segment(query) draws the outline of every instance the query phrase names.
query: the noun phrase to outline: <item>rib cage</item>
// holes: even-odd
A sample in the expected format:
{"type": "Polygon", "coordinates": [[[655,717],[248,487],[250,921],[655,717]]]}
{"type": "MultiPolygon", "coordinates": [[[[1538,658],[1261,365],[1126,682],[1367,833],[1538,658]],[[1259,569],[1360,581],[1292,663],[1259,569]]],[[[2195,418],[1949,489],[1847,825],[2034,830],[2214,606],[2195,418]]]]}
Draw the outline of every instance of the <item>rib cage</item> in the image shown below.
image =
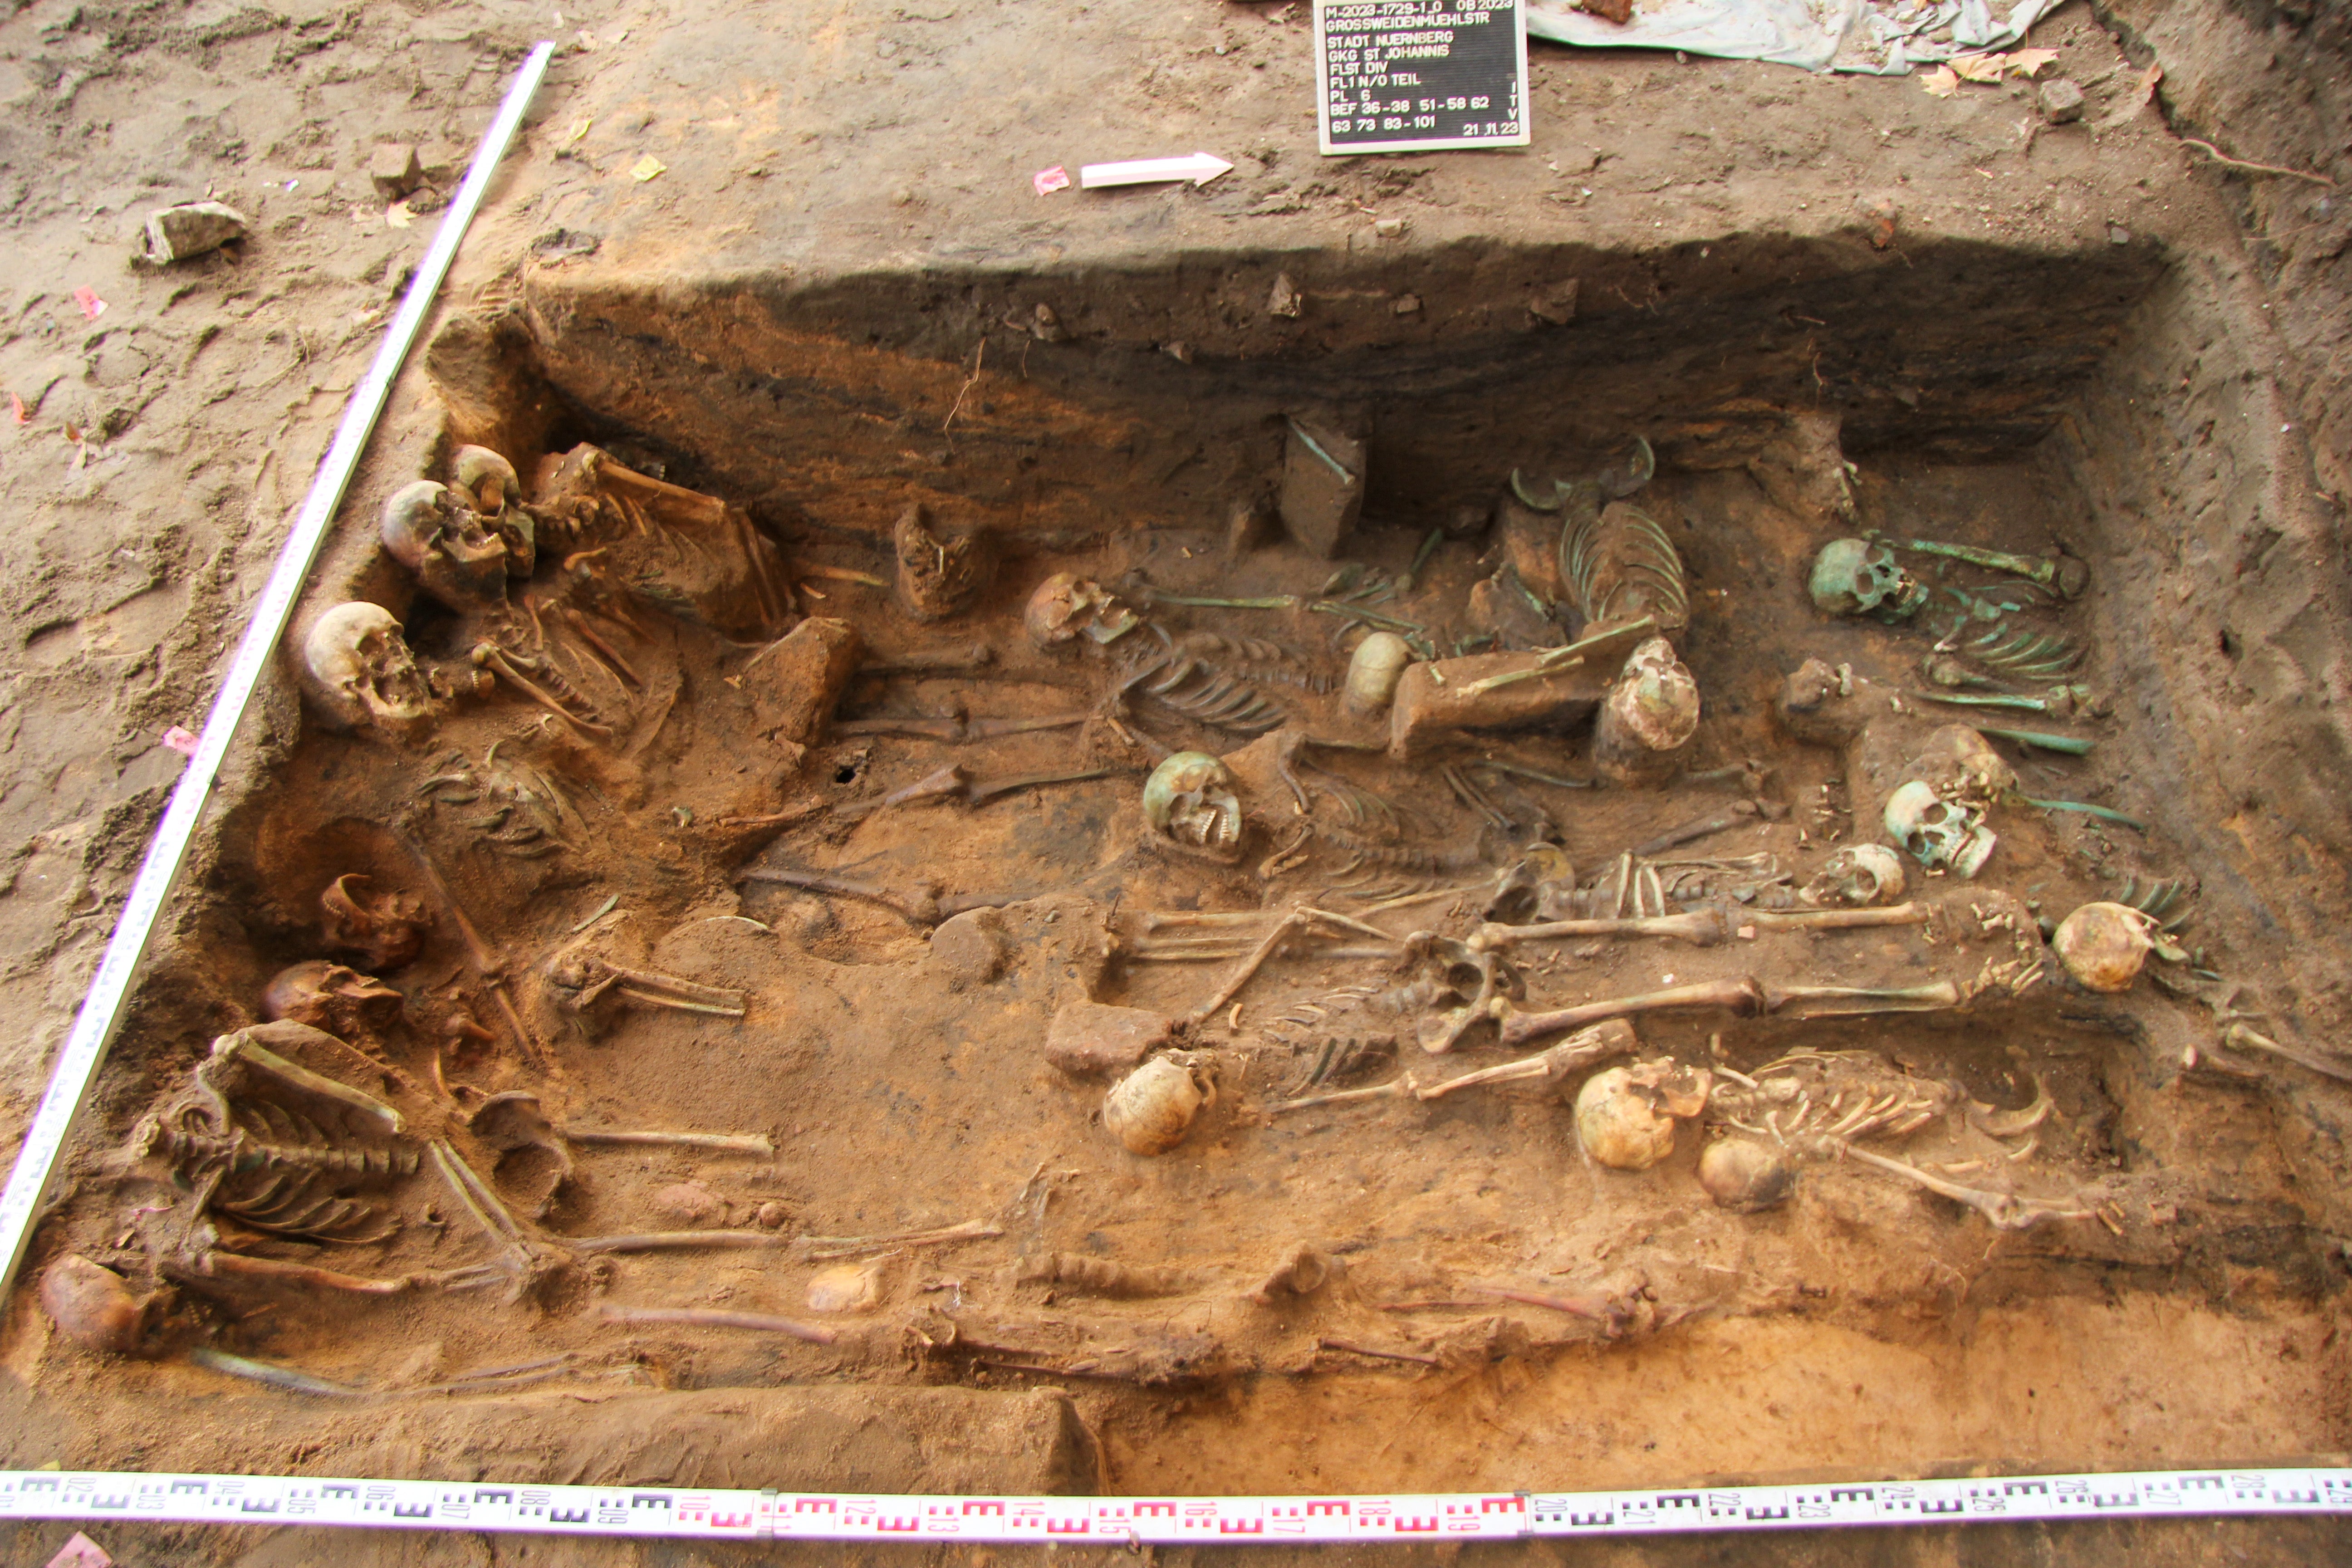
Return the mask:
{"type": "Polygon", "coordinates": [[[1178,648],[1162,632],[1163,647],[1131,668],[1119,682],[1121,693],[1139,691],[1197,722],[1248,734],[1260,734],[1280,727],[1287,716],[1247,681],[1178,648]]]}
{"type": "Polygon", "coordinates": [[[1562,531],[1559,558],[1562,574],[1588,624],[1605,625],[1650,616],[1663,631],[1674,631],[1688,624],[1688,597],[1685,569],[1676,550],[1660,524],[1641,510],[1622,501],[1612,503],[1591,521],[1571,521],[1562,531]]]}
{"type": "Polygon", "coordinates": [[[211,1119],[200,1105],[184,1106],[176,1120],[157,1117],[142,1141],[145,1152],[159,1155],[201,1188],[208,1185],[206,1205],[254,1229],[328,1241],[365,1242],[389,1236],[396,1221],[369,1231],[363,1227],[378,1215],[373,1203],[319,1191],[323,1186],[380,1182],[415,1173],[419,1163],[415,1150],[400,1145],[336,1144],[306,1118],[264,1100],[236,1106],[236,1123],[225,1131],[209,1130],[211,1119]]]}

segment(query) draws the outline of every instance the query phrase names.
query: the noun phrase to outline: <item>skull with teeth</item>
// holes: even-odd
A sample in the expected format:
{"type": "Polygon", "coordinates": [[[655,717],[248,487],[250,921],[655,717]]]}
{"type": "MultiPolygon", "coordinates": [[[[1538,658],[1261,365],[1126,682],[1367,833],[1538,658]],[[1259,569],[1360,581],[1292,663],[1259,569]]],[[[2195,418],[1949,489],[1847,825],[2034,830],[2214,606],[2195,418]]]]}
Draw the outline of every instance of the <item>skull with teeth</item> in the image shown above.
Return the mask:
{"type": "Polygon", "coordinates": [[[444,484],[422,479],[395,491],[386,501],[379,530],[386,550],[412,572],[427,593],[455,611],[486,611],[504,607],[509,563],[508,546],[479,515],[463,504],[444,484]]]}
{"type": "Polygon", "coordinates": [[[288,1018],[348,1039],[365,1037],[398,1017],[405,1002],[401,993],[372,976],[327,960],[300,963],[281,971],[269,982],[263,997],[263,1016],[271,1022],[288,1018]]]}
{"type": "Polygon", "coordinates": [[[1033,594],[1024,611],[1024,626],[1034,643],[1047,649],[1069,643],[1082,635],[1098,645],[1107,645],[1128,633],[1139,624],[1139,618],[1097,584],[1066,572],[1049,576],[1033,594]]]}
{"type": "Polygon", "coordinates": [[[1156,838],[1171,848],[1225,865],[1236,864],[1242,855],[1244,829],[1241,805],[1231,772],[1218,759],[1201,752],[1175,752],[1160,763],[1148,778],[1144,792],[1144,815],[1156,838]]]}
{"type": "Polygon", "coordinates": [[[1972,803],[1946,799],[1926,782],[1915,780],[1898,786],[1888,797],[1883,815],[1886,829],[1920,864],[1930,868],[1947,868],[1963,879],[1973,878],[1985,863],[1996,843],[1996,837],[1984,824],[1984,808],[1972,803]]]}
{"type": "Polygon", "coordinates": [[[351,727],[373,727],[396,735],[419,725],[429,713],[429,696],[396,619],[380,606],[364,601],[335,605],[317,620],[305,641],[303,657],[313,697],[338,721],[351,727]]]}
{"type": "Polygon", "coordinates": [[[1860,539],[1846,538],[1831,541],[1818,554],[1810,577],[1809,591],[1817,607],[1832,616],[1849,616],[1869,615],[1889,624],[1909,618],[1928,600],[1928,589],[1896,564],[1888,547],[1860,539]]]}
{"type": "Polygon", "coordinates": [[[1864,844],[1837,850],[1802,890],[1803,901],[1815,907],[1860,906],[1892,902],[1903,896],[1906,880],[1898,855],[1881,844],[1864,844]]]}
{"type": "Polygon", "coordinates": [[[479,446],[462,446],[453,455],[452,468],[458,501],[470,505],[499,540],[506,553],[506,570],[510,578],[528,579],[537,559],[535,519],[522,507],[520,481],[513,467],[498,452],[479,446]]]}

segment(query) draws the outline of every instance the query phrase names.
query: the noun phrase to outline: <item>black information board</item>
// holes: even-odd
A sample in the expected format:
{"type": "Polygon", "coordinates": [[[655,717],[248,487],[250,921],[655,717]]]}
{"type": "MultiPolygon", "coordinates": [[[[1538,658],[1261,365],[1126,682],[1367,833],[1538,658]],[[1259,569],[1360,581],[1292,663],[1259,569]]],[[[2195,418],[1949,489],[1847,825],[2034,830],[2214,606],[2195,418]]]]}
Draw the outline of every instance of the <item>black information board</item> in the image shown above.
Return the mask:
{"type": "Polygon", "coordinates": [[[1320,146],[1324,155],[1528,145],[1526,20],[1519,0],[1313,0],[1320,146]]]}

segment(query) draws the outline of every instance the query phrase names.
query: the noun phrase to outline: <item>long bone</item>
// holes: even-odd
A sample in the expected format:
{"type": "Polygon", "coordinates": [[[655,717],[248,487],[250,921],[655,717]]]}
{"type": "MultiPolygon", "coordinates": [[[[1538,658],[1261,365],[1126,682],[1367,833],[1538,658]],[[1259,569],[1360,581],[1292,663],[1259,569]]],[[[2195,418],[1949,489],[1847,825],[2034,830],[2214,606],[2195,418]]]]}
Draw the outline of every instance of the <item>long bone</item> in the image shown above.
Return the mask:
{"type": "Polygon", "coordinates": [[[1113,771],[1108,768],[1011,776],[989,781],[973,781],[959,764],[950,764],[877,800],[845,805],[835,809],[835,817],[855,821],[891,806],[931,799],[958,798],[975,808],[1005,795],[1045,784],[1086,782],[1109,777],[1113,771]]]}
{"type": "Polygon", "coordinates": [[[1677,986],[1543,1013],[1505,1012],[1499,1020],[1502,1042],[1507,1046],[1523,1044],[1541,1037],[1649,1011],[1719,1008],[1751,1016],[1765,1010],[1764,989],[1752,978],[1741,977],[1677,986]]]}
{"type": "Polygon", "coordinates": [[[1792,1016],[1802,1019],[1885,1013],[1939,1011],[1958,1007],[1966,999],[1957,983],[1946,981],[1909,987],[1887,989],[1798,985],[1785,986],[1766,983],[1762,987],[1766,1013],[1777,1013],[1793,1007],[1792,1016]]]}
{"type": "Polygon", "coordinates": [[[1468,945],[1479,952],[1501,952],[1527,942],[1598,936],[1619,937],[1665,937],[1687,942],[1699,946],[1714,946],[1727,936],[1722,913],[1713,909],[1670,916],[1619,919],[1575,919],[1517,926],[1488,922],[1481,925],[1468,940],[1468,945]]]}
{"type": "Polygon", "coordinates": [[[566,623],[579,635],[632,686],[642,688],[645,682],[626,658],[592,627],[586,616],[577,608],[567,606],[562,611],[566,623]]]}
{"type": "Polygon", "coordinates": [[[609,740],[614,733],[612,727],[575,712],[524,673],[513,658],[493,642],[478,643],[472,651],[472,661],[478,666],[494,670],[539,705],[578,730],[599,740],[609,740]]]}
{"type": "Polygon", "coordinates": [[[626,1324],[672,1324],[687,1326],[729,1328],[782,1334],[812,1343],[831,1344],[838,1338],[835,1330],[822,1326],[806,1324],[777,1316],[704,1309],[628,1308],[606,1303],[600,1310],[605,1322],[626,1324]]]}
{"type": "Polygon", "coordinates": [[[1000,907],[1024,895],[941,897],[936,883],[920,882],[911,899],[879,884],[838,878],[820,873],[784,868],[753,868],[736,873],[739,880],[769,882],[837,896],[856,898],[883,905],[914,924],[930,926],[953,915],[975,909],[1000,907]]]}
{"type": "Polygon", "coordinates": [[[543,1071],[551,1065],[523,1021],[512,998],[503,960],[482,938],[420,839],[405,827],[394,829],[395,836],[414,857],[431,890],[459,931],[478,982],[492,994],[527,1058],[543,1071]]]}
{"type": "MultiPolygon", "coordinates": [[[[257,1043],[250,1029],[223,1036],[215,1044],[212,1056],[195,1069],[193,1078],[216,1114],[216,1124],[223,1127],[234,1125],[224,1093],[216,1080],[223,1071],[237,1062],[259,1070],[291,1087],[331,1101],[378,1122],[385,1131],[396,1134],[404,1130],[404,1119],[395,1108],[368,1094],[302,1067],[257,1043]]],[[[311,1031],[331,1041],[337,1038],[321,1031],[311,1031]]],[[[381,1070],[382,1065],[367,1059],[367,1065],[381,1070]]]]}
{"type": "Polygon", "coordinates": [[[505,1271],[493,1265],[478,1265],[456,1269],[415,1272],[388,1279],[363,1278],[321,1268],[212,1249],[204,1254],[196,1274],[214,1279],[252,1279],[269,1283],[297,1285],[358,1295],[388,1296],[422,1289],[461,1289],[489,1282],[505,1271]]]}
{"type": "Polygon", "coordinates": [[[644,509],[656,518],[666,510],[704,525],[714,526],[723,523],[729,515],[727,503],[716,497],[679,487],[628,468],[600,449],[590,452],[583,465],[592,484],[644,509]]]}
{"type": "Polygon", "coordinates": [[[1914,539],[1899,546],[1909,552],[1939,556],[2014,574],[2053,590],[2067,600],[2078,597],[2088,584],[2088,569],[2081,562],[2060,553],[2038,558],[1993,549],[1914,539]]]}
{"type": "Polygon", "coordinates": [[[598,958],[575,960],[582,983],[566,1005],[583,1013],[609,990],[639,1004],[681,1011],[740,1018],[745,1016],[746,993],[706,985],[660,973],[621,966],[598,958]]]}
{"type": "Polygon", "coordinates": [[[1321,910],[1300,905],[1283,916],[1209,999],[1187,1016],[1196,1027],[1206,1023],[1229,1003],[1288,938],[1317,923],[1328,923],[1350,931],[1370,935],[1385,942],[1393,941],[1388,933],[1364,922],[1321,910]]]}
{"type": "Polygon", "coordinates": [[[1926,923],[1932,912],[1930,907],[1914,903],[1893,907],[1780,912],[1708,909],[1673,916],[1570,920],[1523,925],[1483,923],[1468,941],[1473,949],[1499,952],[1525,942],[1588,937],[1664,937],[1685,941],[1699,946],[1714,946],[1731,935],[1735,927],[1759,931],[1811,931],[1874,928],[1926,923]]]}
{"type": "Polygon", "coordinates": [[[1436,1100],[1464,1089],[1504,1083],[1538,1082],[1556,1086],[1587,1067],[1635,1049],[1639,1043],[1632,1026],[1614,1018],[1581,1032],[1540,1053],[1434,1083],[1423,1083],[1409,1073],[1382,1085],[1305,1097],[1266,1107],[1269,1116],[1326,1105],[1386,1099],[1436,1100]]]}
{"type": "Polygon", "coordinates": [[[1965,998],[1958,984],[1948,981],[1890,989],[1779,984],[1743,977],[1685,985],[1544,1013],[1503,1012],[1499,1019],[1505,1045],[1522,1044],[1545,1035],[1645,1011],[1722,1007],[1746,1016],[1793,1008],[1793,1017],[1807,1018],[1941,1010],[1960,1006],[1965,998]]]}
{"type": "Polygon", "coordinates": [[[795,1238],[791,1244],[814,1260],[825,1260],[894,1247],[917,1247],[959,1244],[965,1241],[993,1238],[1004,1235],[1002,1226],[991,1221],[971,1220],[950,1226],[908,1232],[860,1237],[832,1237],[806,1236],[795,1238]]]}
{"type": "Polygon", "coordinates": [[[961,714],[940,719],[921,717],[882,717],[835,721],[829,728],[835,736],[908,735],[957,743],[1082,725],[1095,716],[1092,710],[1070,714],[1026,718],[971,719],[961,714]]]}
{"type": "Polygon", "coordinates": [[[791,1245],[790,1239],[763,1231],[690,1231],[640,1233],[589,1237],[543,1237],[525,1229],[483,1180],[445,1140],[436,1140],[428,1148],[432,1163],[469,1215],[500,1254],[499,1267],[520,1287],[536,1271],[572,1256],[718,1247],[773,1247],[791,1245]]]}
{"type": "Polygon", "coordinates": [[[2095,1217],[2095,1209],[1966,1186],[1932,1174],[1906,1162],[1846,1144],[1838,1145],[1838,1153],[1902,1176],[1927,1190],[1978,1210],[1999,1230],[2022,1231],[2046,1219],[2079,1219],[2095,1217]]]}
{"type": "Polygon", "coordinates": [[[1731,828],[1754,823],[1759,815],[1758,809],[1751,802],[1742,801],[1712,816],[1696,820],[1668,830],[1633,848],[1630,853],[1637,858],[1648,858],[1731,828]]]}
{"type": "Polygon", "coordinates": [[[1789,911],[1740,911],[1736,923],[1763,931],[1840,930],[1874,928],[1927,923],[1932,915],[1932,906],[1910,903],[1892,907],[1789,911]]]}
{"type": "Polygon", "coordinates": [[[668,1146],[772,1156],[775,1151],[772,1140],[761,1134],[686,1133],[664,1131],[581,1128],[566,1125],[561,1134],[569,1141],[587,1144],[640,1146],[668,1146]]]}
{"type": "Polygon", "coordinates": [[[1619,1298],[1600,1294],[1562,1295],[1473,1284],[1465,1288],[1473,1293],[1488,1298],[1544,1308],[1601,1323],[1608,1338],[1615,1338],[1633,1317],[1633,1310],[1619,1298]]]}

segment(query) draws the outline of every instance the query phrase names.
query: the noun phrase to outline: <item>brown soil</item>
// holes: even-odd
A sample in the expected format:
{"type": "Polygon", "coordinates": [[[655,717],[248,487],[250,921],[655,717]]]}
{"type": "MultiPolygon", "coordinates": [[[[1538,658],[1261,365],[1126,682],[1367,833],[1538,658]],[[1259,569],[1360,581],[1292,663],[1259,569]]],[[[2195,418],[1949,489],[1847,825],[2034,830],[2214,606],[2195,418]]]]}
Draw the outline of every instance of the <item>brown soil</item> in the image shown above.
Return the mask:
{"type": "MultiPolygon", "coordinates": [[[[2351,1447],[2339,1340],[2345,1272],[2340,215],[2315,184],[2215,173],[2165,113],[2239,156],[2350,174],[2327,61],[2341,18],[2269,17],[2268,74],[2215,53],[2212,30],[2255,25],[2217,7],[2077,8],[2033,39],[2089,91],[2085,123],[2036,127],[2029,92],[1538,51],[1528,155],[1317,159],[1300,16],[1287,7],[1098,7],[1049,17],[966,5],[761,14],[564,13],[557,69],[396,395],[100,1086],[0,1339],[1,1464],[1204,1493],[1640,1485],[1711,1478],[2254,1463],[2351,1447]],[[1658,471],[1628,501],[1658,521],[1685,573],[1703,717],[1668,782],[1570,789],[1621,660],[1524,683],[1541,721],[1411,749],[1342,708],[1356,610],[1409,625],[1448,656],[1483,647],[1507,562],[1540,590],[1560,522],[1506,500],[1622,465],[1636,437],[1658,471]],[[1668,908],[1723,911],[1709,944],[1576,935],[1510,954],[1524,1014],[1687,984],[1757,984],[1751,1000],[1633,1018],[1641,1056],[1714,1075],[1671,1155],[1641,1172],[1610,1170],[1580,1143],[1564,1083],[1274,1110],[1299,1096],[1524,1058],[1471,1021],[1450,1053],[1417,933],[1461,939],[1533,842],[1566,913],[1612,915],[1622,855],[1701,820],[1722,825],[1651,853],[1668,908]],[[2104,713],[2070,720],[1917,698],[1956,594],[2021,598],[2001,574],[1905,557],[1940,597],[1915,621],[1832,620],[1806,574],[1829,539],[1878,531],[2044,555],[2087,568],[2081,597],[2042,595],[1996,624],[2083,648],[2104,713]],[[1990,808],[2000,845],[1973,882],[1906,865],[1922,921],[1861,931],[1774,928],[1838,848],[1882,839],[1881,806],[1941,724],[2056,731],[2094,742],[2085,756],[1994,742],[2018,788],[1990,808]],[[401,1128],[259,1070],[223,1075],[250,1140],[341,1152],[295,1221],[234,1172],[203,1203],[187,1135],[215,1039],[260,1021],[286,966],[324,957],[385,983],[258,1039],[400,1111],[401,1128]],[[1976,1207],[1783,1124],[1794,1195],[1757,1214],[1718,1206],[1696,1177],[1738,1107],[1794,1051],[1922,1105],[1918,1124],[1854,1147],[1983,1194],[1976,1207]],[[479,442],[510,458],[539,533],[505,605],[451,609],[380,550],[375,520],[401,487],[479,442]],[[1217,1089],[1173,1149],[1131,1153],[1101,1123],[1116,1074],[1078,1080],[1048,1064],[1055,1012],[1077,1001],[1141,1009],[1217,1089]],[[397,732],[337,718],[300,670],[303,638],[330,606],[365,598],[398,616],[438,695],[397,732]],[[2085,991],[2042,945],[2077,905],[2183,880],[2179,960],[2114,995],[2085,991]],[[1362,436],[1362,521],[1330,561],[1232,516],[1267,510],[1293,421],[1362,436]],[[1224,757],[1247,824],[1227,865],[1171,847],[1143,809],[1144,776],[1171,750],[1224,757]],[[155,1294],[135,1357],[61,1334],[31,1283],[70,1252],[155,1294]],[[1239,166],[1204,190],[1031,194],[1029,171],[1198,143],[1239,166]],[[1039,647],[1022,616],[1055,572],[1106,584],[1150,619],[1107,646],[1039,647]],[[331,943],[320,896],[346,874],[424,911],[421,952],[376,956],[331,943]],[[377,1393],[331,1417],[189,1352],[246,1356],[377,1393]],[[781,1314],[830,1341],[614,1320],[632,1309],[781,1314]],[[1830,1011],[1782,990],[1950,986],[1935,1011],[1830,1011]],[[1274,919],[1299,905],[1341,913],[1204,1005],[1274,919]],[[584,1142],[583,1132],[646,1130],[767,1138],[774,1152],[584,1142]],[[396,1295],[255,1278],[250,1259],[417,1283],[396,1295]],[[463,1161],[517,1216],[499,1243],[444,1163],[463,1161]],[[983,799],[875,805],[950,763],[983,799]],[[825,1313],[812,1287],[872,1263],[874,1300],[825,1313]],[[440,1385],[554,1357],[528,1393],[440,1385]],[[2221,1041],[2246,1022],[2322,1069],[2221,1041]],[[581,479],[580,452],[669,483],[581,479]],[[1286,609],[1150,599],[1290,596],[1286,609]]],[[[0,1058],[10,1125],[29,1111],[193,727],[288,515],[434,218],[393,227],[366,172],[377,142],[417,142],[448,190],[521,48],[548,18],[515,6],[437,6],[415,17],[30,7],[0,21],[10,597],[0,991],[24,1026],[0,1058]],[[208,193],[255,220],[252,237],[168,270],[122,261],[150,208],[208,193]]],[[[1968,1550],[2212,1560],[2326,1552],[2322,1527],[1985,1533],[1968,1550]]],[[[310,1548],[218,1531],[124,1533],[117,1560],[266,1562],[310,1548]]],[[[1833,1561],[1843,1543],[1753,1543],[1759,1560],[1833,1561]]],[[[19,1531],[15,1556],[44,1561],[62,1531],[19,1531]]]]}

